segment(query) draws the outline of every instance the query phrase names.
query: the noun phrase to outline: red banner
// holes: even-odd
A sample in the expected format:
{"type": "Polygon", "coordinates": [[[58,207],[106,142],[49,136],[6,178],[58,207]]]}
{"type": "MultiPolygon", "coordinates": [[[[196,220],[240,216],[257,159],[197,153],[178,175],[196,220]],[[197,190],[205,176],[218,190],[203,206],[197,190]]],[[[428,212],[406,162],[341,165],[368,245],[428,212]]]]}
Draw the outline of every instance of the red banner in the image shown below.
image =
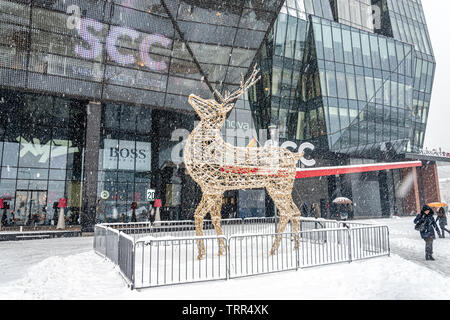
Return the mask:
{"type": "Polygon", "coordinates": [[[157,207],[162,207],[162,203],[161,199],[155,199],[154,207],[156,208],[157,207]]]}
{"type": "Polygon", "coordinates": [[[62,198],[59,200],[58,207],[59,208],[66,208],[67,206],[67,200],[66,198],[62,198]]]}
{"type": "Polygon", "coordinates": [[[410,161],[408,162],[379,163],[367,164],[354,165],[335,167],[325,167],[317,168],[301,169],[297,169],[297,173],[296,178],[299,179],[303,178],[320,177],[334,175],[348,174],[357,173],[377,171],[406,168],[414,167],[418,167],[422,166],[422,161],[410,161]]]}

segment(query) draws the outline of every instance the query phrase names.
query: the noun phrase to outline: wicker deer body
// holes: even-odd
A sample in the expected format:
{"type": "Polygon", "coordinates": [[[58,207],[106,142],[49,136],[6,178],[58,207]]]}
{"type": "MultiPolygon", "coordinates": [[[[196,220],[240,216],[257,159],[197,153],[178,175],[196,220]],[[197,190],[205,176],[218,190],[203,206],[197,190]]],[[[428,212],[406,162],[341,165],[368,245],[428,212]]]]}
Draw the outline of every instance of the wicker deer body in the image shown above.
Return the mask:
{"type": "MultiPolygon", "coordinates": [[[[220,130],[224,123],[228,112],[232,109],[237,98],[260,79],[256,78],[258,71],[255,66],[253,73],[247,81],[242,80],[240,88],[232,94],[226,94],[224,98],[216,91],[220,101],[203,99],[191,94],[188,101],[200,117],[201,121],[188,137],[184,151],[184,160],[188,174],[198,183],[202,190],[202,198],[194,214],[197,236],[203,236],[203,220],[206,214],[210,213],[211,219],[217,235],[222,235],[221,223],[221,214],[222,198],[225,191],[265,188],[273,200],[280,214],[280,218],[277,233],[283,232],[288,222],[292,219],[293,231],[297,233],[299,231],[300,213],[292,198],[292,193],[296,172],[296,165],[302,156],[293,153],[286,149],[274,146],[249,148],[236,147],[225,142],[221,136],[220,130]]],[[[197,258],[201,259],[205,253],[203,241],[199,239],[198,244],[199,253],[197,258]]],[[[280,237],[277,237],[272,247],[271,254],[275,253],[279,245],[280,237]]],[[[219,255],[224,253],[226,248],[223,240],[219,240],[219,255]]]]}

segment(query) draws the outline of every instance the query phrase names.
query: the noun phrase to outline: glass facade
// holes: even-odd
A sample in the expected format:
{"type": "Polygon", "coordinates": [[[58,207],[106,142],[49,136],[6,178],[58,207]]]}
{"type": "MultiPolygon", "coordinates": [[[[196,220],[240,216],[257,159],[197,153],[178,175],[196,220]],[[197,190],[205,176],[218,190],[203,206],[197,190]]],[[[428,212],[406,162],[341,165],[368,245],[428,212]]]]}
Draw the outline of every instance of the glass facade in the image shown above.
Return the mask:
{"type": "Polygon", "coordinates": [[[415,70],[414,81],[414,87],[412,107],[413,131],[408,151],[416,151],[422,148],[424,142],[426,126],[429,110],[433,80],[436,65],[423,11],[421,0],[399,1],[388,0],[387,4],[389,8],[389,14],[393,32],[393,36],[397,39],[414,45],[416,57],[414,63],[415,70]]]}
{"type": "MultiPolygon", "coordinates": [[[[406,152],[422,147],[425,131],[435,67],[435,63],[420,1],[354,0],[306,1],[286,1],[268,38],[258,58],[263,74],[263,81],[255,87],[249,95],[253,114],[258,129],[267,129],[271,124],[279,127],[281,143],[292,141],[298,145],[305,142],[313,143],[314,151],[309,153],[320,165],[343,165],[371,161],[388,161],[402,159],[406,152]]],[[[328,189],[328,197],[318,198],[313,195],[299,196],[296,201],[300,204],[306,199],[314,199],[315,203],[330,201],[339,195],[348,196],[358,202],[368,193],[359,191],[370,186],[375,195],[373,201],[366,200],[366,205],[376,212],[391,213],[403,207],[394,187],[402,178],[401,171],[394,171],[385,173],[323,179],[307,182],[315,189],[328,189]]],[[[298,182],[297,191],[308,186],[298,182]]]]}
{"type": "Polygon", "coordinates": [[[11,86],[61,94],[79,95],[86,98],[108,100],[157,106],[191,109],[187,104],[187,96],[192,92],[209,96],[214,88],[223,91],[239,84],[241,73],[246,73],[268,29],[279,11],[281,0],[211,1],[190,0],[180,1],[141,0],[89,1],[44,1],[40,0],[4,1],[0,2],[0,71],[3,82],[11,86]]]}
{"type": "MultiPolygon", "coordinates": [[[[242,74],[246,74],[281,8],[282,0],[207,1],[199,0],[89,0],[57,1],[30,0],[4,1],[0,3],[0,71],[2,126],[0,147],[1,154],[0,197],[9,202],[8,221],[13,225],[51,224],[56,222],[53,206],[61,197],[68,200],[66,215],[70,224],[84,223],[89,226],[98,221],[118,221],[145,220],[155,198],[162,200],[162,219],[182,219],[191,217],[201,190],[185,175],[182,154],[185,139],[198,120],[187,101],[189,94],[194,93],[206,98],[212,97],[215,89],[221,92],[237,88],[242,74]],[[135,202],[137,212],[131,213],[135,202]]],[[[237,102],[223,129],[224,136],[229,143],[245,146],[256,135],[247,97],[237,102]]],[[[237,193],[226,195],[235,212],[237,193]]]]}
{"type": "Polygon", "coordinates": [[[359,28],[369,32],[373,32],[375,28],[373,11],[372,0],[331,0],[330,2],[333,9],[334,16],[336,21],[343,24],[353,27],[359,28]]]}
{"type": "Polygon", "coordinates": [[[287,1],[282,9],[258,59],[263,70],[263,82],[251,93],[252,109],[259,128],[266,128],[273,123],[280,128],[280,137],[288,140],[311,141],[320,149],[354,156],[367,156],[388,149],[399,155],[422,146],[428,112],[435,65],[420,1],[407,1],[332,0],[328,1],[313,1],[319,13],[307,9],[307,1],[287,1]],[[332,12],[331,16],[323,12],[332,12]]]}
{"type": "Polygon", "coordinates": [[[66,198],[68,202],[67,216],[72,224],[77,224],[82,205],[81,189],[82,177],[82,157],[84,145],[84,130],[85,116],[82,104],[86,102],[57,97],[45,96],[0,90],[1,134],[1,160],[0,193],[3,199],[7,201],[10,207],[7,218],[11,223],[20,224],[30,224],[32,220],[39,224],[47,225],[51,223],[54,217],[53,205],[58,202],[60,198],[66,198]]]}
{"type": "MultiPolygon", "coordinates": [[[[267,138],[264,131],[274,124],[278,129],[280,142],[295,151],[307,142],[312,144],[307,151],[307,159],[317,165],[339,165],[370,161],[400,159],[402,155],[423,145],[435,68],[435,62],[420,0],[143,0],[0,0],[0,135],[0,198],[9,201],[8,219],[14,224],[50,224],[55,222],[54,205],[61,197],[68,200],[66,215],[71,224],[83,223],[88,230],[96,222],[147,220],[155,199],[162,199],[161,219],[191,219],[200,197],[200,189],[185,172],[182,153],[185,140],[198,120],[187,100],[191,92],[208,99],[213,97],[216,89],[221,92],[235,88],[256,61],[261,69],[261,80],[237,102],[222,128],[223,139],[236,146],[246,146],[256,137],[262,146],[267,138]]],[[[314,200],[323,208],[338,194],[359,199],[369,192],[375,197],[366,204],[374,211],[388,214],[401,205],[395,186],[403,179],[399,170],[377,174],[298,181],[294,193],[297,204],[314,200]],[[319,190],[324,194],[307,193],[304,188],[319,190]]],[[[262,190],[226,192],[222,214],[227,217],[273,215],[273,206],[262,190]]]]}
{"type": "MultiPolygon", "coordinates": [[[[313,18],[313,32],[315,49],[308,52],[315,51],[323,99],[325,117],[327,125],[330,150],[345,153],[366,153],[367,149],[379,148],[388,141],[399,154],[410,136],[411,120],[411,109],[413,77],[413,51],[412,46],[353,28],[349,28],[344,25],[313,18]]],[[[314,62],[310,57],[310,64],[314,62]]]]}

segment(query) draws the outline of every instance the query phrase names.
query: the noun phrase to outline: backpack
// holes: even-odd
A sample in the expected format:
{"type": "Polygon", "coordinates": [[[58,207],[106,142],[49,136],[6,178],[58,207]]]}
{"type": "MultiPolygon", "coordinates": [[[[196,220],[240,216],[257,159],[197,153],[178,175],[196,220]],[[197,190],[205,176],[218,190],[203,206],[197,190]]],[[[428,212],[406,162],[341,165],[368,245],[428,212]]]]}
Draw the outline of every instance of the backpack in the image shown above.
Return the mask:
{"type": "Polygon", "coordinates": [[[423,220],[415,224],[415,230],[422,232],[425,231],[425,221],[423,220]]]}

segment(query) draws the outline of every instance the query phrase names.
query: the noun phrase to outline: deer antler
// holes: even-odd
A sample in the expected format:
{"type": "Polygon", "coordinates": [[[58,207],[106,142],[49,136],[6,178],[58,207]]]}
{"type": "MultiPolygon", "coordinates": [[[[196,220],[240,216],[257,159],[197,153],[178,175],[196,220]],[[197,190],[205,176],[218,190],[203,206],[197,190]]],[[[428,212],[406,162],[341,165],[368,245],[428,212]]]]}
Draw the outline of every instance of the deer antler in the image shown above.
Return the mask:
{"type": "Polygon", "coordinates": [[[260,80],[261,76],[257,78],[256,78],[260,70],[256,68],[258,67],[257,66],[255,63],[251,76],[245,81],[244,75],[241,74],[242,79],[240,84],[240,88],[235,91],[231,93],[227,91],[225,93],[224,98],[216,89],[215,92],[217,96],[221,101],[220,102],[224,105],[228,104],[235,100],[251,87],[258,81],[260,80]]]}

